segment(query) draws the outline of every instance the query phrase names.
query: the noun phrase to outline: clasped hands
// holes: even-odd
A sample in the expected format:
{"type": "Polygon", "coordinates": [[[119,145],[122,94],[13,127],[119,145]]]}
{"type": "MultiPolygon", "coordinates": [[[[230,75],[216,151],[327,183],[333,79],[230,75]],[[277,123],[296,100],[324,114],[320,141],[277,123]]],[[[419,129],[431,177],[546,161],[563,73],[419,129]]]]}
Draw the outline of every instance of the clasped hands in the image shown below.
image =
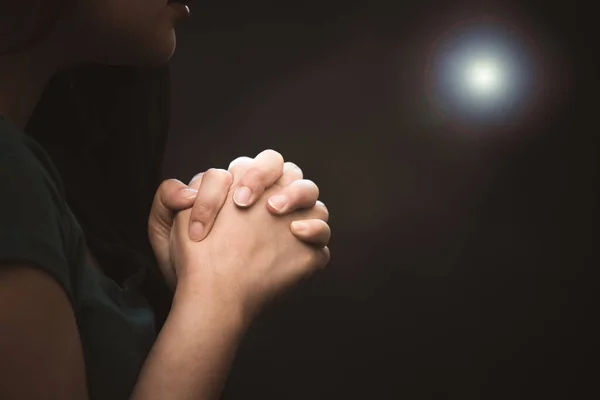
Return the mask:
{"type": "Polygon", "coordinates": [[[280,153],[266,149],[255,158],[241,157],[233,161],[227,170],[212,169],[195,176],[188,186],[175,179],[164,181],[156,192],[148,225],[149,238],[160,268],[169,286],[174,290],[182,279],[192,281],[206,292],[251,305],[250,313],[256,311],[268,300],[303,278],[328,264],[330,256],[328,247],[331,232],[327,222],[329,214],[323,203],[318,200],[319,190],[316,184],[303,178],[302,170],[292,163],[284,161],[280,153]]]}

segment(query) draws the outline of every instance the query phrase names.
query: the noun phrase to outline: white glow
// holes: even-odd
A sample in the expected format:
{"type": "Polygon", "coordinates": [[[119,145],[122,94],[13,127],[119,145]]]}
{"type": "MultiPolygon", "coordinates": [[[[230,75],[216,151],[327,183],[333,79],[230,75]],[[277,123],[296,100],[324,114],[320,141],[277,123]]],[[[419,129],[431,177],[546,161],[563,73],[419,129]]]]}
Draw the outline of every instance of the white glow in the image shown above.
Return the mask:
{"type": "Polygon", "coordinates": [[[537,53],[528,38],[512,25],[491,19],[482,18],[461,24],[456,28],[443,33],[434,43],[427,65],[427,92],[436,112],[450,125],[473,130],[510,126],[526,121],[525,115],[530,112],[541,89],[541,72],[537,53]]]}
{"type": "Polygon", "coordinates": [[[503,76],[502,69],[498,62],[490,59],[476,59],[468,63],[466,71],[466,80],[471,92],[477,95],[485,95],[487,96],[497,94],[503,84],[503,76]]]}

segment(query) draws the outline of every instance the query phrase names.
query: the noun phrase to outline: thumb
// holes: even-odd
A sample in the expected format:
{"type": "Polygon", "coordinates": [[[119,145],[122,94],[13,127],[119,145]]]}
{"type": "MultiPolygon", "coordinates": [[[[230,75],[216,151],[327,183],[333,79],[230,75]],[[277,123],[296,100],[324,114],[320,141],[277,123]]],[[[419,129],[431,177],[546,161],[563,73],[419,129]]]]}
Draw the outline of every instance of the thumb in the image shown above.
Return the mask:
{"type": "Polygon", "coordinates": [[[148,222],[148,237],[159,266],[166,280],[171,288],[175,288],[176,280],[175,272],[170,265],[170,235],[175,215],[179,211],[191,207],[197,194],[196,190],[190,188],[181,182],[175,179],[171,179],[162,182],[157,191],[154,198],[148,222]]]}
{"type": "Polygon", "coordinates": [[[156,253],[163,253],[156,248],[170,245],[167,241],[161,239],[168,239],[173,222],[174,217],[176,212],[192,207],[198,191],[189,187],[179,180],[174,179],[170,179],[162,182],[157,191],[154,198],[148,222],[148,233],[150,241],[156,253]]]}

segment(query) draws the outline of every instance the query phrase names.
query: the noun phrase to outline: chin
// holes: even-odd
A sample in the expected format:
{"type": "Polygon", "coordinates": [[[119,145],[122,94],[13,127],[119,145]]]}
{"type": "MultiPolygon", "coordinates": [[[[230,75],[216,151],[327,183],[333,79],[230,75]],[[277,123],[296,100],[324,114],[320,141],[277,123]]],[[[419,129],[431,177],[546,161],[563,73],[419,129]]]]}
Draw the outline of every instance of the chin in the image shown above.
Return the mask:
{"type": "Polygon", "coordinates": [[[174,27],[170,27],[154,34],[143,41],[133,42],[121,47],[116,52],[114,47],[98,51],[93,48],[87,48],[89,57],[85,58],[87,62],[97,64],[121,66],[144,67],[154,67],[161,66],[169,62],[175,51],[176,45],[176,36],[174,27]]]}
{"type": "Polygon", "coordinates": [[[125,55],[124,65],[125,64],[142,67],[151,67],[164,65],[170,61],[176,49],[176,38],[175,29],[171,28],[153,40],[149,41],[147,45],[138,47],[136,52],[129,52],[129,56],[125,55]]]}
{"type": "Polygon", "coordinates": [[[175,31],[173,28],[170,33],[162,40],[156,42],[154,46],[142,56],[140,62],[137,62],[138,66],[160,66],[168,63],[174,54],[176,49],[176,36],[175,31]]]}

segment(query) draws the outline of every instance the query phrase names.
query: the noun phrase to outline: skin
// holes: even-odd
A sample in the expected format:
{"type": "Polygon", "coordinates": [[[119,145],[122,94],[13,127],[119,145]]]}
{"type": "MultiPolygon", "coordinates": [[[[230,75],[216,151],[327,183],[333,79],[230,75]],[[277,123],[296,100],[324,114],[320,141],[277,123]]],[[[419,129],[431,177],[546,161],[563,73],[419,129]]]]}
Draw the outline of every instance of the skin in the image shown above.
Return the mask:
{"type": "MultiPolygon", "coordinates": [[[[177,281],[176,272],[171,262],[169,247],[169,240],[174,217],[178,211],[187,209],[191,207],[189,227],[191,239],[197,241],[204,239],[209,233],[234,181],[236,190],[240,187],[252,187],[252,193],[258,193],[251,201],[243,206],[236,204],[242,208],[249,208],[266,189],[274,185],[284,188],[268,199],[265,208],[273,214],[283,216],[299,209],[309,209],[316,206],[324,208],[324,204],[318,200],[319,188],[313,181],[303,179],[302,169],[290,162],[283,163],[282,172],[278,174],[281,155],[273,150],[266,150],[253,159],[246,157],[241,157],[231,162],[228,170],[210,170],[205,173],[197,174],[187,186],[175,179],[165,181],[158,190],[154,200],[149,222],[149,237],[162,272],[170,287],[175,288],[177,281]],[[201,223],[201,233],[194,235],[192,225],[201,223]],[[284,198],[285,206],[273,205],[276,198],[284,198]]],[[[331,234],[329,226],[319,219],[307,219],[290,224],[291,232],[300,240],[316,246],[326,246],[331,234]],[[304,224],[304,229],[299,229],[300,223],[304,224]]]]}
{"type": "MultiPolygon", "coordinates": [[[[0,56],[0,76],[11,76],[10,80],[0,80],[0,113],[18,127],[23,129],[50,78],[62,69],[87,62],[122,65],[154,66],[166,63],[175,51],[176,39],[174,27],[178,17],[177,13],[162,0],[103,0],[90,1],[74,1],[75,7],[65,9],[58,17],[52,29],[32,46],[21,52],[0,56]],[[106,46],[106,43],[119,43],[119,46],[106,46]]],[[[170,257],[166,251],[172,219],[175,213],[193,205],[194,193],[180,182],[173,180],[165,183],[159,188],[149,220],[149,237],[162,270],[168,283],[174,285],[172,268],[168,261],[170,257]]],[[[247,202],[236,202],[239,206],[250,207],[263,192],[283,175],[283,159],[278,152],[267,151],[260,154],[253,164],[246,157],[243,163],[246,167],[243,171],[238,168],[238,173],[244,173],[240,187],[251,188],[253,195],[247,202]]],[[[31,15],[55,15],[61,8],[61,0],[34,0],[26,4],[0,0],[0,9],[3,15],[17,16],[15,26],[34,26],[21,34],[11,36],[13,42],[24,41],[23,37],[35,33],[35,25],[48,26],[50,18],[40,19],[31,15]]],[[[193,239],[199,241],[207,235],[224,200],[224,192],[219,198],[200,196],[201,201],[197,203],[191,216],[190,234],[193,239]]],[[[318,196],[318,187],[309,181],[286,188],[285,192],[276,194],[280,199],[282,194],[289,200],[286,209],[280,211],[270,205],[268,209],[277,215],[293,211],[298,208],[314,206],[318,196]],[[311,196],[312,201],[307,201],[305,196],[311,196]],[[296,204],[297,199],[303,202],[296,204]]],[[[297,238],[314,242],[314,236],[309,231],[322,236],[324,228],[314,221],[306,221],[311,227],[297,238]]],[[[14,43],[3,43],[0,37],[0,48],[13,47],[14,43]]]]}
{"type": "MultiPolygon", "coordinates": [[[[232,363],[238,343],[254,318],[266,304],[293,285],[326,265],[330,257],[327,245],[330,235],[327,210],[317,199],[319,190],[314,183],[303,179],[301,171],[291,163],[286,164],[279,153],[267,149],[254,159],[240,158],[226,170],[212,169],[200,175],[189,186],[177,181],[166,181],[158,191],[149,220],[149,235],[163,271],[175,290],[171,311],[139,375],[132,399],[217,399],[232,363]],[[288,201],[283,209],[274,202],[282,193],[288,201]],[[244,188],[250,188],[250,198],[240,196],[244,188]],[[199,221],[202,225],[201,231],[194,228],[199,221]],[[306,229],[301,230],[298,223],[304,223],[306,229]]],[[[57,15],[56,24],[28,48],[0,56],[0,75],[12,78],[0,80],[0,112],[17,127],[24,128],[49,79],[62,69],[83,63],[152,66],[168,62],[175,49],[176,12],[162,0],[74,0],[57,15]]],[[[87,399],[83,357],[75,317],[67,296],[54,279],[31,265],[19,264],[0,267],[0,326],[12,326],[20,334],[0,337],[0,352],[5,362],[0,363],[0,399],[87,399]]],[[[32,0],[26,3],[0,0],[0,25],[24,28],[0,37],[0,50],[25,43],[35,28],[48,22],[35,16],[58,11],[63,0],[32,0]]]]}
{"type": "MultiPolygon", "coordinates": [[[[147,66],[159,65],[168,61],[175,50],[175,35],[174,26],[178,17],[173,8],[167,7],[165,0],[143,0],[69,1],[69,6],[61,10],[64,0],[33,0],[20,7],[10,0],[1,0],[0,5],[4,19],[20,20],[18,25],[30,26],[32,18],[43,27],[49,23],[44,19],[38,21],[34,13],[42,8],[49,15],[58,14],[55,24],[39,40],[24,50],[18,52],[0,56],[0,76],[11,76],[10,80],[4,79],[0,81],[0,109],[7,118],[20,128],[24,127],[50,78],[62,69],[84,63],[147,66]],[[106,43],[119,43],[119,46],[111,46],[106,43]]],[[[11,48],[14,43],[27,42],[25,38],[13,34],[8,44],[1,41],[5,38],[0,38],[0,48],[11,48]]],[[[32,34],[25,31],[23,35],[32,34]]]]}
{"type": "MultiPolygon", "coordinates": [[[[217,399],[234,358],[238,343],[255,317],[265,305],[298,282],[327,265],[330,256],[327,247],[310,246],[296,239],[288,228],[294,219],[320,219],[325,225],[329,214],[323,205],[281,217],[273,217],[261,207],[266,205],[268,197],[280,189],[276,184],[259,199],[259,207],[241,209],[233,203],[236,181],[227,194],[227,200],[208,237],[199,243],[190,239],[188,234],[191,209],[179,213],[174,222],[171,243],[174,264],[178,265],[178,283],[172,310],[142,370],[142,376],[153,376],[153,385],[139,385],[134,392],[134,398],[147,399],[175,398],[180,399],[217,399]],[[203,268],[195,268],[196,263],[202,264],[203,268]]],[[[228,171],[216,171],[213,178],[217,181],[228,171]]]]}

